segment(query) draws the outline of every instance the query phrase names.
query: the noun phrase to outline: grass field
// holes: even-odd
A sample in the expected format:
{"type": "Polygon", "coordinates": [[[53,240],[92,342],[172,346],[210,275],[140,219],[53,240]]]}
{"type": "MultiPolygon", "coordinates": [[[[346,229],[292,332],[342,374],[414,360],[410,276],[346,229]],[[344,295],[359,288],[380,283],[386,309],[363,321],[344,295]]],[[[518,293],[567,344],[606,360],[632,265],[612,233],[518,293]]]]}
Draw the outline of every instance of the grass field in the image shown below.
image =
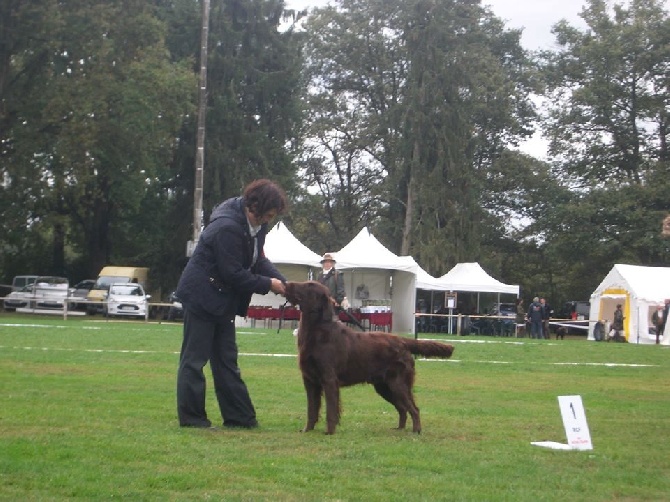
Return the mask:
{"type": "MultiPolygon", "coordinates": [[[[433,336],[454,342],[456,350],[452,361],[418,360],[415,392],[422,416],[423,433],[393,430],[398,416],[368,385],[344,389],[342,419],[335,436],[325,436],[322,421],[314,432],[299,433],[305,419],[305,398],[295,356],[295,340],[290,330],[239,329],[240,366],[258,413],[260,429],[230,431],[184,430],[177,426],[175,407],[175,382],[182,325],[34,317],[4,314],[0,314],[0,500],[159,500],[392,501],[397,500],[554,501],[670,500],[670,351],[664,347],[593,342],[433,336]],[[592,451],[555,451],[531,445],[530,441],[566,441],[556,396],[581,394],[594,446],[592,451]]],[[[211,383],[207,410],[214,423],[220,420],[211,383]]]]}

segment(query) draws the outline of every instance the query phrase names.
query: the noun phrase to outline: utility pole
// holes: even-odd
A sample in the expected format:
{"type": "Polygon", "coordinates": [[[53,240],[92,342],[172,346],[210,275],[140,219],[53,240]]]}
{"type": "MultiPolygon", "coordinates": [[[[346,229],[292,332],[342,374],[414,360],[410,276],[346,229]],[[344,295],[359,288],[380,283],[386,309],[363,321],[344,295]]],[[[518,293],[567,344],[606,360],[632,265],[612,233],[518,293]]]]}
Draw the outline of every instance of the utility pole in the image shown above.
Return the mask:
{"type": "Polygon", "coordinates": [[[186,256],[191,257],[198,242],[203,225],[203,200],[204,166],[205,130],[207,102],[207,72],[208,50],[208,33],[210,6],[210,0],[202,0],[202,15],[199,85],[199,101],[197,121],[197,133],[195,166],[194,189],[193,234],[193,239],[187,242],[186,256]]]}

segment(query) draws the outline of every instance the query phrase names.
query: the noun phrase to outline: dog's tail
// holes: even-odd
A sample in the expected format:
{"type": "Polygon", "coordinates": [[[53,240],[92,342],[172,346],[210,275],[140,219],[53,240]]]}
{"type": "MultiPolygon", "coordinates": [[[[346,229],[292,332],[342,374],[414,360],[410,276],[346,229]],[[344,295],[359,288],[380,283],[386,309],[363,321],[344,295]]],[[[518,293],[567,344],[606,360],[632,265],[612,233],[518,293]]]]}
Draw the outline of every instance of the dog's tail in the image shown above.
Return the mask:
{"type": "Polygon", "coordinates": [[[449,358],[453,354],[454,346],[435,341],[423,340],[418,340],[410,338],[403,338],[403,343],[412,354],[421,355],[426,357],[449,358]]]}

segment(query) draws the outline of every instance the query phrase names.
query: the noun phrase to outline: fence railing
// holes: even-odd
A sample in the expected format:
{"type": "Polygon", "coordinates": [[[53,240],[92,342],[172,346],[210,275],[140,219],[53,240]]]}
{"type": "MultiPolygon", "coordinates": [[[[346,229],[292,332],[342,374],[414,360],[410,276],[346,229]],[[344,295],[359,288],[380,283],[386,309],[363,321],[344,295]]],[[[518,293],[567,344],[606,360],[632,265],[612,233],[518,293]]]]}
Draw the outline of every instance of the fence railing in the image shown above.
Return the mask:
{"type": "MultiPolygon", "coordinates": [[[[20,313],[61,315],[65,320],[70,316],[83,316],[88,314],[87,310],[82,310],[79,308],[73,308],[72,305],[88,305],[103,306],[103,316],[104,314],[104,305],[110,303],[106,300],[88,300],[84,298],[70,296],[64,297],[60,296],[54,297],[46,296],[29,295],[19,298],[12,298],[10,299],[25,302],[25,306],[10,307],[12,311],[20,313]],[[37,304],[45,301],[59,303],[63,303],[63,307],[38,307],[37,304]]],[[[135,316],[149,322],[152,312],[156,312],[160,313],[156,317],[159,322],[163,320],[162,316],[164,309],[168,309],[173,306],[173,303],[159,302],[147,302],[144,316],[135,316]]],[[[1,296],[0,302],[4,310],[8,310],[3,301],[9,297],[1,296]]]]}

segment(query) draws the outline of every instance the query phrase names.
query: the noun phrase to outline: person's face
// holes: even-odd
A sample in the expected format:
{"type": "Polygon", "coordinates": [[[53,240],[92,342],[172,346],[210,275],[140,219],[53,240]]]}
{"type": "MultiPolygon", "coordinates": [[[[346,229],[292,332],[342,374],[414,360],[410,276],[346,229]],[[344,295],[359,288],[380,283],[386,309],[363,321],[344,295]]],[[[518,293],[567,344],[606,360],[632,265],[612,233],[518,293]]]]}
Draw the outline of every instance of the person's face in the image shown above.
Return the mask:
{"type": "Polygon", "coordinates": [[[330,270],[333,266],[333,261],[331,260],[325,260],[323,263],[323,269],[326,270],[330,270]]]}
{"type": "Polygon", "coordinates": [[[250,211],[248,213],[249,220],[252,226],[257,226],[262,225],[268,223],[274,219],[277,215],[277,209],[273,209],[259,216],[256,215],[250,211]]]}

